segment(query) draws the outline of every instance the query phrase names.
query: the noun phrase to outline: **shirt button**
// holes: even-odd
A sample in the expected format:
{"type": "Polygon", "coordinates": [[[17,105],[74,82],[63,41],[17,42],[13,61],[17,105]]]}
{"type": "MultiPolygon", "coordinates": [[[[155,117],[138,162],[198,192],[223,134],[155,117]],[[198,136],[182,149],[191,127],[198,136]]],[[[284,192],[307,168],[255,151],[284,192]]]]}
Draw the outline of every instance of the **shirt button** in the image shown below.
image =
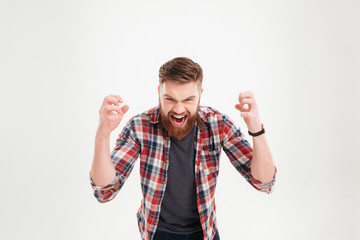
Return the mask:
{"type": "Polygon", "coordinates": [[[165,137],[166,140],[170,140],[170,137],[168,136],[165,137]]]}

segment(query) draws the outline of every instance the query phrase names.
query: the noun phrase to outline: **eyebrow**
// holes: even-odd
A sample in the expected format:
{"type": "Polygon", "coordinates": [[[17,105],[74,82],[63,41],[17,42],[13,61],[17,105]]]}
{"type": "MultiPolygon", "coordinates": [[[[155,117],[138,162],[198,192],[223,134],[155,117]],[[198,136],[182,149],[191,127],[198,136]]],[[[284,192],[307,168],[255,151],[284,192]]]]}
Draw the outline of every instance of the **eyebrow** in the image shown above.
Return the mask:
{"type": "MultiPolygon", "coordinates": [[[[193,95],[191,96],[188,97],[184,99],[186,100],[187,99],[195,98],[197,96],[193,95]]],[[[165,97],[169,97],[170,98],[175,99],[175,98],[168,94],[164,94],[165,97]]]]}

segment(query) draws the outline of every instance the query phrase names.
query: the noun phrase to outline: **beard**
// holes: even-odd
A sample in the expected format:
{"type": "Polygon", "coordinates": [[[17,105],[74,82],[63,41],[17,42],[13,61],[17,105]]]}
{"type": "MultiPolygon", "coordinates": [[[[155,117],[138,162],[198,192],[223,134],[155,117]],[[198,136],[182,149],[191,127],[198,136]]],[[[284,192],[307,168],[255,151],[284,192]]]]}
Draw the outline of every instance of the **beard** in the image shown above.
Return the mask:
{"type": "Polygon", "coordinates": [[[188,110],[186,113],[187,117],[187,121],[185,125],[180,127],[177,127],[173,125],[170,119],[172,114],[176,114],[175,113],[171,111],[167,114],[163,112],[161,102],[159,102],[160,116],[160,122],[165,129],[169,132],[170,136],[174,137],[180,140],[186,136],[194,126],[195,124],[199,119],[198,113],[199,107],[199,103],[195,114],[191,114],[188,110]]]}

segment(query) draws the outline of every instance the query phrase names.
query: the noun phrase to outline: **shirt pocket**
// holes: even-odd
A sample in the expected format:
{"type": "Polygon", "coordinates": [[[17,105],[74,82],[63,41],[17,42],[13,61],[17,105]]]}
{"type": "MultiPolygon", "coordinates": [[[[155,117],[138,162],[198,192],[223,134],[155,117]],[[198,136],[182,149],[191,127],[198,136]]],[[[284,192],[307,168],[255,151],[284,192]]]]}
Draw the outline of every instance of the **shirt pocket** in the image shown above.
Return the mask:
{"type": "Polygon", "coordinates": [[[201,150],[200,155],[201,159],[200,168],[200,174],[201,176],[205,176],[211,174],[216,176],[218,175],[219,167],[219,161],[221,152],[221,148],[219,147],[217,147],[213,149],[201,150]]]}

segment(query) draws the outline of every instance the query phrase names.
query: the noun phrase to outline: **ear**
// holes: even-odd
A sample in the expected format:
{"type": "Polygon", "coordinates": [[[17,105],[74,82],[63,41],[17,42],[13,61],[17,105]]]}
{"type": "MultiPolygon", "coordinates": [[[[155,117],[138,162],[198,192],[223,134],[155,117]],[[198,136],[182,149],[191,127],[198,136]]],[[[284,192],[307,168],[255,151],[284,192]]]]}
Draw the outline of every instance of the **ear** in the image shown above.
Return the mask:
{"type": "Polygon", "coordinates": [[[159,84],[158,87],[158,96],[160,97],[162,91],[162,87],[163,88],[161,84],[159,84]]]}

